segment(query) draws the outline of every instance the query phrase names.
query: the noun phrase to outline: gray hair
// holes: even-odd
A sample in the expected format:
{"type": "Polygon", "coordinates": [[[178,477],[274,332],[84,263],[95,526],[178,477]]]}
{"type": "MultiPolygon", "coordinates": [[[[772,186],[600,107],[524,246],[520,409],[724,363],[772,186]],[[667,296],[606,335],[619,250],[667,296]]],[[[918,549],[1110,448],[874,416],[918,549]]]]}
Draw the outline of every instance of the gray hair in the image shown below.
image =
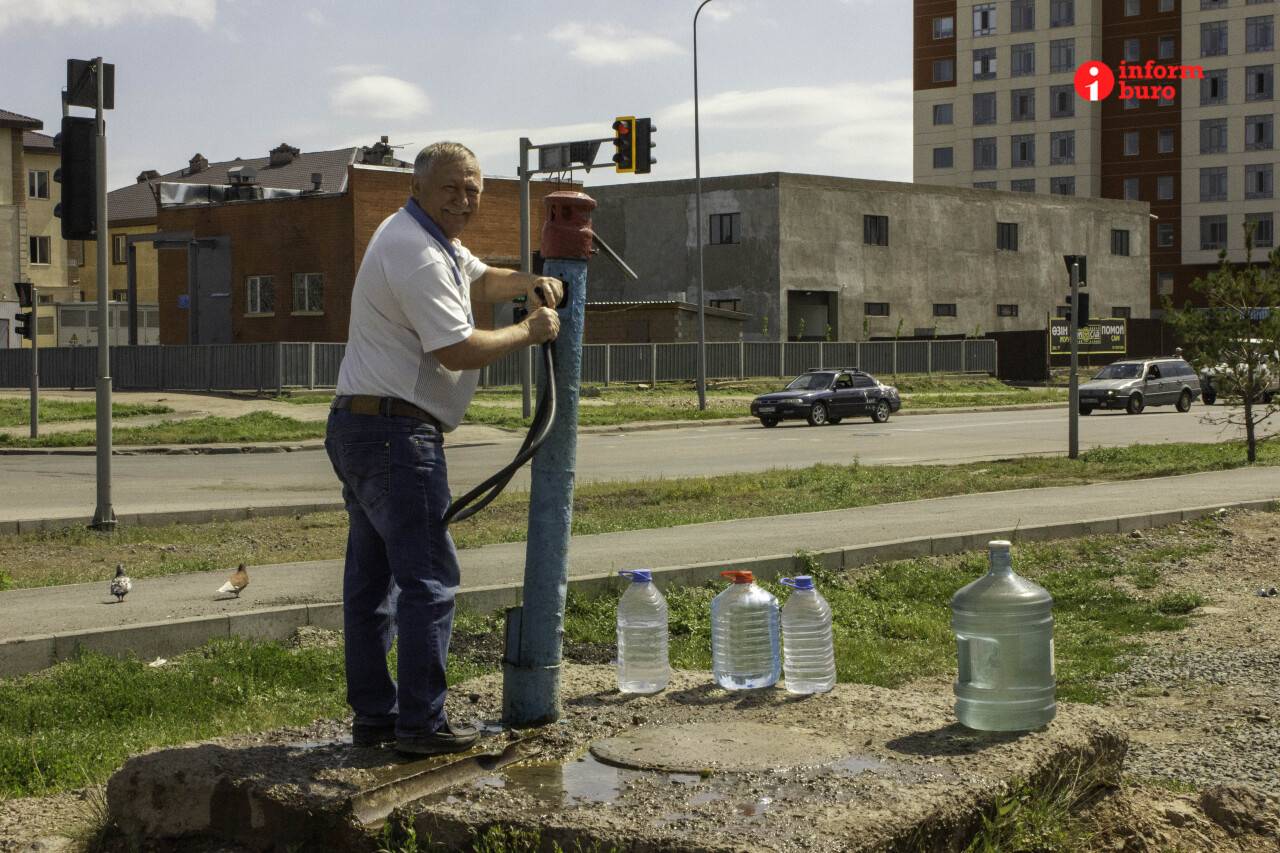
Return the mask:
{"type": "Polygon", "coordinates": [[[445,141],[434,143],[423,148],[415,158],[414,167],[414,178],[420,182],[425,180],[432,168],[441,163],[450,163],[460,161],[474,163],[478,166],[478,160],[473,152],[461,143],[445,141]]]}

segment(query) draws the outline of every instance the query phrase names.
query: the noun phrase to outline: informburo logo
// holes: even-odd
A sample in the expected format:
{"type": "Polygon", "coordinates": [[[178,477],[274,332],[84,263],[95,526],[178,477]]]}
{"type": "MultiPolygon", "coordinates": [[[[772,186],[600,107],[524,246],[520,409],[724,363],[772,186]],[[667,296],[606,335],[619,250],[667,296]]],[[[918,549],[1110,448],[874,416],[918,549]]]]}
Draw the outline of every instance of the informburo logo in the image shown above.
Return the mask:
{"type": "Polygon", "coordinates": [[[1114,90],[1120,100],[1157,100],[1172,101],[1176,96],[1178,87],[1173,81],[1188,79],[1203,79],[1205,75],[1202,66],[1169,65],[1148,60],[1140,65],[1122,62],[1115,72],[1106,64],[1098,61],[1086,62],[1079,66],[1074,77],[1074,88],[1080,97],[1088,101],[1100,101],[1106,99],[1114,90]]]}

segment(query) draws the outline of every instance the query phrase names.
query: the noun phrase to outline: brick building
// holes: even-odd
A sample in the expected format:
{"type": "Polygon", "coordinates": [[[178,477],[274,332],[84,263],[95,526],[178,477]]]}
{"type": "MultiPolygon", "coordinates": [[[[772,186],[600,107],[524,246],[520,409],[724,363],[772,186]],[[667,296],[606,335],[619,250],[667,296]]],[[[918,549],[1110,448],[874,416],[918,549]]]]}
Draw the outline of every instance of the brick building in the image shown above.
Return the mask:
{"type": "MultiPolygon", "coordinates": [[[[287,341],[346,341],[351,291],[365,249],[378,225],[404,203],[410,192],[412,168],[350,163],[342,192],[309,191],[276,197],[265,187],[241,186],[243,198],[231,198],[235,193],[205,194],[161,189],[158,231],[189,234],[200,243],[187,251],[158,252],[161,344],[287,341]],[[195,288],[189,287],[189,273],[195,273],[195,288]]],[[[517,179],[486,177],[481,208],[463,238],[469,249],[491,266],[519,267],[519,183],[517,179]]],[[[577,185],[537,180],[531,190],[531,233],[536,247],[542,224],[542,196],[559,189],[579,189],[577,185]]],[[[477,324],[492,328],[494,318],[477,314],[477,324]]]]}

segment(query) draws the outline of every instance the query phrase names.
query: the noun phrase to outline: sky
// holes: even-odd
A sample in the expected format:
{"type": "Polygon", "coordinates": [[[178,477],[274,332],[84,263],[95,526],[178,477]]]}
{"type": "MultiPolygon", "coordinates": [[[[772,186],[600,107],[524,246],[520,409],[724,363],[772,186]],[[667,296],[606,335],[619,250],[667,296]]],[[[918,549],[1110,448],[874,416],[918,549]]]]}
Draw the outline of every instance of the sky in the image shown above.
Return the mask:
{"type": "MultiPolygon", "coordinates": [[[[116,66],[116,108],[106,114],[109,188],[131,184],[141,170],[174,171],[199,152],[211,162],[263,156],[283,141],[308,152],[372,143],[385,134],[406,161],[428,143],[451,138],[476,150],[484,175],[515,177],[521,136],[540,144],[609,137],[617,115],[649,116],[653,119],[656,163],[650,176],[617,175],[611,166],[573,174],[589,186],[626,180],[686,179],[695,175],[693,21],[700,0],[416,0],[309,0],[0,0],[0,108],[40,119],[49,135],[57,132],[68,58],[102,58],[116,66]]],[[[710,0],[698,17],[698,90],[702,176],[778,171],[911,181],[911,3],[906,0],[710,0]]],[[[608,160],[614,149],[606,144],[597,159],[608,160]]]]}

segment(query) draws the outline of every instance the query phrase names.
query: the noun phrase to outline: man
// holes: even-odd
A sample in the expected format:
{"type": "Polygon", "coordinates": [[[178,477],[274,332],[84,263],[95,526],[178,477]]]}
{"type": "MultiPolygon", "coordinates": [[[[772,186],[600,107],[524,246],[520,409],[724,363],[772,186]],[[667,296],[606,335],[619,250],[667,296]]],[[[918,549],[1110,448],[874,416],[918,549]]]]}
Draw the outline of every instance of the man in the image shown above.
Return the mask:
{"type": "Polygon", "coordinates": [[[450,502],[442,435],[457,427],[474,393],[480,368],[513,351],[556,338],[560,323],[554,307],[562,297],[561,281],[483,265],[458,240],[477,213],[484,183],[474,153],[457,142],[428,145],[417,155],[409,202],[380,225],[366,249],[353,289],[348,340],[327,429],[326,448],[342,486],[350,523],[343,584],[347,699],[354,712],[353,745],[374,746],[394,742],[400,752],[432,755],[466,749],[479,738],[475,727],[450,725],[444,712],[446,662],[459,570],[454,544],[442,520],[450,502]],[[519,324],[491,331],[475,328],[471,304],[505,302],[525,294],[532,312],[519,324]],[[398,636],[398,686],[385,663],[395,629],[398,636]]]}

